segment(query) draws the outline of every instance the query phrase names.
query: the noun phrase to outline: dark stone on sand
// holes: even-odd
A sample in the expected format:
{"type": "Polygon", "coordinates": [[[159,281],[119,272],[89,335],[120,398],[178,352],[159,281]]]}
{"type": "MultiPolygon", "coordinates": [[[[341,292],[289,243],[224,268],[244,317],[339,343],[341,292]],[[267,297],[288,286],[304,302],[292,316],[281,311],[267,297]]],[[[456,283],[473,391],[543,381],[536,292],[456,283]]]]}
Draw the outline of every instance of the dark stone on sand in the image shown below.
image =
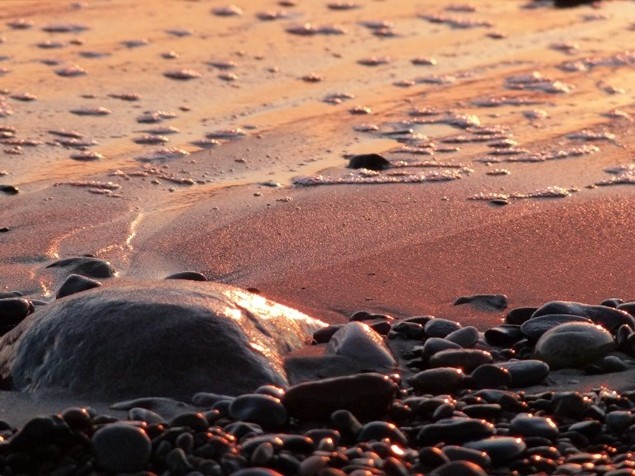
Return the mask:
{"type": "Polygon", "coordinates": [[[60,287],[56,294],[56,298],[60,298],[98,287],[102,286],[101,282],[76,274],[71,274],[60,287]]]}
{"type": "Polygon", "coordinates": [[[390,162],[382,156],[378,154],[370,153],[372,154],[366,154],[356,155],[350,158],[349,161],[348,168],[357,169],[363,168],[376,171],[383,170],[390,168],[390,162]]]}
{"type": "Polygon", "coordinates": [[[380,441],[387,438],[392,444],[396,444],[404,447],[408,445],[408,440],[405,434],[396,426],[394,424],[382,421],[373,421],[364,425],[357,436],[357,441],[380,441]]]}
{"type": "Polygon", "coordinates": [[[491,464],[491,458],[484,452],[456,445],[447,445],[442,448],[443,453],[448,457],[450,461],[468,461],[478,465],[483,468],[488,468],[491,464]]]}
{"type": "Polygon", "coordinates": [[[524,336],[525,336],[532,341],[537,341],[544,333],[558,325],[571,322],[584,322],[591,323],[592,321],[585,317],[566,314],[549,314],[531,318],[520,326],[520,329],[524,336]]]}
{"type": "Polygon", "coordinates": [[[593,402],[587,397],[578,392],[561,392],[554,395],[551,401],[551,410],[556,417],[565,418],[572,418],[578,420],[580,420],[593,402]]]}
{"type": "Polygon", "coordinates": [[[511,382],[510,387],[517,388],[527,387],[539,384],[546,378],[549,372],[550,368],[548,364],[540,360],[529,359],[527,360],[515,360],[493,364],[499,367],[506,369],[510,372],[512,381],[511,382]]]}
{"type": "Polygon", "coordinates": [[[203,407],[210,407],[216,403],[220,401],[229,400],[231,401],[236,397],[208,392],[197,392],[192,398],[192,404],[196,406],[203,407]]]}
{"type": "Polygon", "coordinates": [[[476,441],[472,441],[465,443],[465,447],[484,452],[489,455],[492,461],[493,465],[501,465],[507,463],[521,455],[526,450],[526,445],[522,439],[513,437],[500,437],[497,436],[476,441]]]}
{"type": "Polygon", "coordinates": [[[3,375],[11,374],[16,389],[26,391],[55,390],[102,397],[129,398],[146,395],[188,398],[199,390],[233,395],[245,393],[265,384],[287,385],[281,356],[310,342],[311,333],[324,324],[294,310],[251,294],[236,287],[208,282],[202,283],[180,280],[160,280],[149,282],[138,282],[94,289],[64,298],[38,310],[0,340],[0,368],[3,375]]]}
{"type": "Polygon", "coordinates": [[[533,313],[538,309],[534,307],[521,307],[519,308],[514,308],[508,312],[505,318],[505,323],[510,324],[515,324],[520,325],[532,317],[533,313]]]}
{"type": "Polygon", "coordinates": [[[92,427],[92,423],[90,414],[86,408],[72,407],[64,410],[61,415],[62,418],[71,429],[88,433],[92,427]]]}
{"type": "Polygon", "coordinates": [[[590,305],[581,303],[565,301],[553,301],[545,304],[536,310],[531,318],[551,314],[568,314],[590,318],[594,323],[605,327],[609,332],[614,333],[621,325],[626,324],[635,330],[635,318],[625,311],[606,306],[596,305],[590,305]]]}
{"type": "Polygon", "coordinates": [[[499,347],[509,347],[524,338],[519,325],[513,324],[501,324],[501,325],[488,329],[484,333],[484,337],[488,344],[499,347]]]}
{"type": "Polygon", "coordinates": [[[475,346],[478,341],[479,337],[479,333],[476,327],[472,326],[466,326],[464,327],[452,332],[445,337],[446,340],[459,344],[462,348],[471,348],[475,346]]]}
{"type": "Polygon", "coordinates": [[[479,404],[466,405],[460,409],[466,416],[473,418],[478,418],[487,420],[492,421],[499,417],[501,413],[502,409],[501,404],[489,403],[481,403],[479,404]]]}
{"type": "Polygon", "coordinates": [[[111,266],[109,262],[93,257],[74,257],[59,260],[48,265],[47,268],[62,268],[68,275],[72,274],[76,274],[93,278],[104,278],[113,277],[115,274],[115,269],[111,266]]]}
{"type": "Polygon", "coordinates": [[[5,233],[10,231],[10,228],[5,226],[4,227],[0,227],[0,233],[5,233]]]}
{"type": "Polygon", "coordinates": [[[552,369],[571,368],[581,368],[603,357],[615,348],[615,343],[610,333],[604,328],[598,325],[581,322],[561,324],[551,329],[542,335],[536,344],[534,353],[536,358],[545,361],[552,369]]]}
{"type": "Polygon", "coordinates": [[[0,192],[2,192],[8,195],[15,195],[19,193],[19,189],[16,187],[12,185],[6,185],[0,184],[0,192]]]}
{"type": "Polygon", "coordinates": [[[464,387],[465,379],[465,374],[459,369],[447,367],[445,368],[439,368],[424,370],[414,375],[409,381],[416,392],[427,394],[437,394],[452,393],[464,387]]]}
{"type": "Polygon", "coordinates": [[[128,420],[133,421],[141,421],[147,423],[148,425],[159,424],[165,424],[166,422],[162,416],[157,413],[147,409],[143,408],[136,407],[129,410],[128,415],[128,420]]]}
{"type": "Polygon", "coordinates": [[[453,304],[455,305],[470,304],[477,308],[482,310],[497,311],[505,309],[508,305],[507,296],[500,294],[475,294],[477,295],[463,296],[456,299],[453,304]]]}
{"type": "Polygon", "coordinates": [[[606,355],[602,361],[602,367],[605,372],[619,372],[624,371],[628,369],[628,364],[623,361],[622,359],[615,355],[606,355]]]}
{"type": "Polygon", "coordinates": [[[570,8],[579,6],[584,5],[591,5],[598,2],[598,0],[554,0],[554,7],[559,8],[570,8]]]}
{"type": "Polygon", "coordinates": [[[426,359],[432,356],[438,352],[450,349],[461,349],[461,346],[458,344],[442,338],[433,337],[426,339],[421,351],[423,357],[426,359]]]}
{"type": "Polygon", "coordinates": [[[130,473],[143,470],[149,461],[152,449],[150,439],[142,429],[132,425],[123,423],[114,423],[100,428],[92,437],[97,467],[106,472],[119,473],[130,473]]]}
{"type": "Polygon", "coordinates": [[[487,476],[487,473],[478,465],[469,461],[462,461],[452,461],[436,468],[433,472],[429,473],[432,476],[487,476]]]}
{"type": "Polygon", "coordinates": [[[331,414],[330,419],[331,424],[344,438],[356,438],[363,426],[351,411],[342,409],[341,410],[337,410],[331,414]]]}
{"type": "Polygon", "coordinates": [[[163,279],[178,279],[196,281],[207,281],[206,276],[201,273],[192,271],[183,271],[185,272],[180,272],[169,275],[163,279]]]}
{"type": "Polygon", "coordinates": [[[553,440],[558,436],[559,432],[558,428],[554,422],[549,418],[544,417],[519,414],[510,421],[510,434],[525,437],[541,437],[553,440]]]}
{"type": "Polygon", "coordinates": [[[439,443],[456,444],[463,444],[469,441],[476,440],[492,436],[495,432],[494,425],[484,420],[464,417],[454,417],[452,418],[442,419],[434,423],[423,425],[417,436],[419,443],[425,445],[434,445],[439,443]]]}
{"type": "Polygon", "coordinates": [[[282,401],[290,416],[303,420],[325,420],[335,411],[341,409],[349,410],[358,418],[362,420],[376,419],[385,414],[396,395],[398,387],[389,377],[375,373],[364,373],[359,375],[332,378],[298,384],[288,389],[282,401]]]}
{"type": "Polygon", "coordinates": [[[244,468],[232,473],[232,476],[283,476],[283,474],[276,471],[272,469],[265,467],[250,467],[248,468],[244,468]]]}
{"type": "Polygon", "coordinates": [[[287,421],[287,412],[280,400],[269,395],[257,394],[244,394],[233,400],[229,408],[230,416],[238,420],[256,423],[265,428],[273,428],[281,426],[287,421]]]}
{"type": "Polygon", "coordinates": [[[435,468],[444,465],[450,461],[448,457],[444,453],[441,449],[435,446],[426,446],[421,449],[418,456],[420,464],[431,468],[435,468]]]}
{"type": "Polygon", "coordinates": [[[493,362],[493,356],[487,351],[479,349],[448,349],[436,353],[430,358],[429,363],[430,367],[450,367],[459,368],[467,373],[471,372],[477,367],[483,364],[487,364],[493,362]]]}
{"type": "Polygon", "coordinates": [[[472,387],[478,389],[493,388],[506,387],[511,385],[512,380],[511,373],[507,369],[491,364],[484,364],[479,366],[470,374],[472,387]]]}
{"type": "Polygon", "coordinates": [[[434,318],[427,322],[424,326],[424,330],[427,337],[435,337],[444,338],[451,333],[461,328],[461,324],[447,319],[439,318],[434,318]]]}
{"type": "Polygon", "coordinates": [[[0,299],[0,327],[2,328],[9,329],[17,325],[25,318],[34,311],[34,307],[30,300],[19,297],[8,297],[0,299]]]}

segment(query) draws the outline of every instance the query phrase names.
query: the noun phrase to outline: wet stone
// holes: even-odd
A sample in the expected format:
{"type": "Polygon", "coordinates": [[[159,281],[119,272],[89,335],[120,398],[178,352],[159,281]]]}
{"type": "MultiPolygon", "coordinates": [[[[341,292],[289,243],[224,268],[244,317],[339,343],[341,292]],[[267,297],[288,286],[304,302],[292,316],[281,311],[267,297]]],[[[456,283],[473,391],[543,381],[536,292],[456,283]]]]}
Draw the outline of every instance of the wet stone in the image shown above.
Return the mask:
{"type": "Polygon", "coordinates": [[[491,345],[501,347],[509,347],[524,338],[519,325],[511,324],[501,324],[501,325],[488,329],[484,333],[485,340],[491,345]]]}
{"type": "Polygon", "coordinates": [[[479,337],[479,332],[475,327],[471,326],[467,326],[452,332],[445,337],[446,340],[452,342],[459,344],[462,348],[471,348],[475,346],[478,341],[479,337]]]}
{"type": "Polygon", "coordinates": [[[581,368],[603,357],[614,348],[615,344],[611,335],[606,329],[597,325],[586,323],[568,323],[558,325],[542,335],[536,344],[535,351],[536,358],[545,361],[552,369],[569,368],[581,368]]]}
{"type": "Polygon", "coordinates": [[[94,447],[96,464],[102,470],[115,473],[130,473],[143,470],[149,461],[151,453],[151,441],[143,430],[131,425],[120,423],[114,423],[101,428],[92,436],[92,442],[94,447]]]}
{"type": "Polygon", "coordinates": [[[445,368],[439,368],[424,370],[414,375],[409,382],[416,392],[427,394],[439,394],[452,393],[462,388],[465,382],[465,375],[461,370],[456,368],[447,367],[445,368]]]}
{"type": "Polygon", "coordinates": [[[434,318],[427,322],[424,327],[425,332],[428,337],[434,337],[445,338],[449,334],[461,328],[461,324],[447,319],[439,318],[434,318]]]}
{"type": "Polygon", "coordinates": [[[590,319],[584,317],[565,314],[550,314],[531,318],[521,325],[520,329],[524,336],[533,341],[537,341],[545,332],[561,324],[572,322],[583,322],[592,323],[590,319]]]}
{"type": "Polygon", "coordinates": [[[48,265],[47,268],[63,269],[68,275],[72,274],[76,274],[93,278],[106,278],[115,276],[115,271],[109,262],[97,258],[89,257],[75,257],[62,259],[48,265]]]}
{"type": "Polygon", "coordinates": [[[478,440],[493,435],[495,431],[494,425],[484,420],[462,417],[455,417],[440,420],[434,423],[424,425],[418,433],[417,438],[420,443],[431,445],[439,443],[462,444],[472,440],[478,440]]]}
{"type": "Polygon", "coordinates": [[[388,169],[391,165],[389,161],[382,156],[378,154],[362,154],[360,155],[356,155],[350,158],[349,161],[348,168],[356,169],[360,169],[362,168],[366,169],[379,171],[388,169]]]}
{"type": "Polygon", "coordinates": [[[56,294],[56,298],[60,298],[91,289],[102,286],[102,285],[99,281],[76,274],[71,274],[66,279],[62,285],[61,285],[56,294]]]}
{"type": "Polygon", "coordinates": [[[487,453],[490,457],[494,465],[504,464],[520,456],[526,450],[526,445],[521,438],[507,437],[494,437],[465,443],[466,447],[487,453]]]}
{"type": "Polygon", "coordinates": [[[520,414],[510,421],[510,431],[512,435],[517,435],[525,437],[530,437],[534,436],[546,438],[550,440],[554,440],[558,436],[559,432],[558,428],[554,422],[550,418],[535,416],[524,415],[520,414]]]}
{"type": "Polygon", "coordinates": [[[244,394],[233,400],[229,408],[230,414],[233,418],[240,420],[256,423],[264,427],[278,427],[284,424],[287,419],[287,412],[279,399],[267,395],[259,394],[244,394]]]}
{"type": "Polygon", "coordinates": [[[512,381],[511,382],[510,387],[520,388],[540,384],[548,375],[550,368],[548,364],[540,360],[530,359],[526,360],[520,360],[497,363],[495,365],[502,368],[507,369],[510,373],[512,381]]]}
{"type": "Polygon", "coordinates": [[[384,439],[388,439],[394,444],[405,446],[408,444],[408,440],[404,433],[396,426],[394,424],[382,421],[373,421],[364,425],[357,436],[357,441],[380,441],[384,439]]]}
{"type": "Polygon", "coordinates": [[[470,375],[473,388],[481,389],[488,388],[493,388],[506,387],[511,385],[512,380],[511,373],[507,369],[491,364],[483,364],[474,369],[470,375]]]}
{"type": "Polygon", "coordinates": [[[421,352],[422,356],[426,359],[432,356],[441,351],[452,349],[458,350],[462,348],[460,345],[454,342],[442,338],[432,337],[427,339],[422,347],[421,352]]]}
{"type": "Polygon", "coordinates": [[[491,459],[486,453],[472,449],[454,445],[447,445],[442,448],[443,453],[448,457],[450,461],[468,461],[476,464],[484,468],[488,468],[491,464],[491,459]]]}
{"type": "Polygon", "coordinates": [[[460,368],[466,372],[470,372],[480,365],[494,362],[492,356],[488,351],[477,349],[448,349],[436,353],[430,358],[429,363],[430,367],[449,367],[460,368]]]}
{"type": "Polygon", "coordinates": [[[365,324],[354,320],[335,332],[329,341],[326,348],[326,352],[332,354],[345,356],[362,361],[370,367],[379,368],[387,368],[394,367],[396,363],[390,352],[384,343],[382,337],[365,324]]]}
{"type": "Polygon", "coordinates": [[[508,312],[505,318],[505,323],[510,324],[522,325],[526,321],[533,315],[537,308],[531,307],[521,307],[519,308],[514,308],[508,312]]]}
{"type": "Polygon", "coordinates": [[[628,369],[628,364],[621,359],[617,356],[613,355],[607,355],[602,361],[602,367],[605,372],[619,372],[624,371],[628,369]]]}
{"type": "Polygon", "coordinates": [[[487,473],[477,464],[467,461],[452,461],[435,469],[432,473],[428,473],[432,476],[487,476],[487,473]]]}
{"type": "Polygon", "coordinates": [[[18,187],[11,185],[0,184],[0,192],[4,193],[8,195],[15,195],[19,193],[19,191],[18,187]]]}
{"type": "Polygon", "coordinates": [[[170,274],[163,279],[178,279],[194,281],[207,281],[206,276],[201,273],[192,271],[186,271],[170,274]]]}
{"type": "Polygon", "coordinates": [[[621,325],[626,324],[635,330],[635,318],[623,310],[615,309],[611,307],[596,305],[590,305],[576,302],[560,301],[553,301],[545,304],[535,311],[532,316],[533,318],[544,315],[553,314],[569,314],[589,318],[596,324],[603,326],[610,332],[615,332],[621,325]]]}

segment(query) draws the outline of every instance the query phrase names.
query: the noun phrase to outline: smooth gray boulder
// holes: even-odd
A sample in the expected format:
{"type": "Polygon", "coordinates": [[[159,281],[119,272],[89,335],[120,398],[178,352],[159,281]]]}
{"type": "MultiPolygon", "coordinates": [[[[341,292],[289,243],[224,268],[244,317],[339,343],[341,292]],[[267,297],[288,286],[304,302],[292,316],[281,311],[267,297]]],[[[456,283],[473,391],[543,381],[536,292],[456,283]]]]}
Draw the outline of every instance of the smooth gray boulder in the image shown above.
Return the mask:
{"type": "Polygon", "coordinates": [[[188,398],[200,391],[234,395],[251,391],[264,384],[287,385],[283,363],[283,355],[310,342],[312,333],[326,324],[297,311],[241,289],[220,283],[177,280],[131,282],[93,289],[57,301],[36,311],[0,340],[0,372],[3,377],[11,376],[16,389],[29,392],[50,390],[95,397],[116,397],[157,396],[188,398]]]}

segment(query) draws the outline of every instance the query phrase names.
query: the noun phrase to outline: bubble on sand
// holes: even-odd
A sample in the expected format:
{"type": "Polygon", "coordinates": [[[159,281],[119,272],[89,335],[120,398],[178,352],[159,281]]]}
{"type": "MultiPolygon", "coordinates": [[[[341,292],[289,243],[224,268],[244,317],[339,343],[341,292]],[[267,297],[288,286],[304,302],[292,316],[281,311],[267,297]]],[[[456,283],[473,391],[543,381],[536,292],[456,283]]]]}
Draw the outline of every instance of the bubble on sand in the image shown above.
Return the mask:
{"type": "Polygon", "coordinates": [[[609,132],[597,132],[586,130],[573,133],[567,135],[567,138],[574,140],[595,141],[616,141],[616,136],[609,132]]]}
{"type": "Polygon", "coordinates": [[[28,92],[21,92],[19,93],[14,93],[10,95],[10,98],[16,100],[24,102],[28,102],[35,101],[38,97],[28,92]]]}
{"type": "Polygon", "coordinates": [[[478,162],[488,163],[513,162],[521,162],[530,163],[543,162],[553,160],[557,160],[566,159],[572,157],[579,157],[592,154],[601,151],[596,145],[588,145],[584,145],[579,147],[572,147],[567,149],[563,149],[555,151],[530,153],[509,157],[486,157],[475,159],[478,162]]]}
{"type": "Polygon", "coordinates": [[[437,62],[436,58],[432,57],[416,57],[410,60],[413,65],[422,66],[432,66],[437,64],[437,62]]]}
{"type": "Polygon", "coordinates": [[[235,68],[238,66],[236,62],[228,60],[227,61],[223,60],[215,60],[208,62],[209,65],[218,69],[225,70],[230,70],[235,68]]]}
{"type": "Polygon", "coordinates": [[[70,65],[72,66],[63,67],[55,70],[56,74],[62,77],[69,77],[69,78],[82,76],[87,75],[87,71],[83,68],[78,65],[70,65]]]}
{"type": "Polygon", "coordinates": [[[350,1],[338,1],[336,2],[331,2],[327,4],[327,7],[332,10],[341,11],[350,10],[360,8],[360,6],[358,3],[350,1]]]}
{"type": "Polygon", "coordinates": [[[61,137],[80,139],[84,137],[82,134],[76,131],[60,130],[49,130],[48,132],[49,134],[61,137]]]}
{"type": "Polygon", "coordinates": [[[169,29],[165,32],[173,36],[180,37],[185,37],[190,36],[194,33],[192,29],[184,28],[172,28],[174,29],[169,29]]]}
{"type": "Polygon", "coordinates": [[[551,43],[550,48],[557,51],[561,51],[568,54],[573,54],[579,50],[580,48],[579,44],[574,42],[564,41],[560,42],[551,43]]]}
{"type": "Polygon", "coordinates": [[[286,10],[268,10],[266,11],[259,12],[255,15],[259,20],[270,21],[287,18],[289,16],[286,10]]]}
{"type": "Polygon", "coordinates": [[[357,173],[350,173],[344,176],[338,177],[327,177],[320,175],[309,177],[298,177],[293,179],[293,184],[301,186],[334,185],[345,184],[356,184],[354,185],[369,184],[404,183],[414,183],[437,182],[457,180],[462,177],[461,171],[453,170],[446,170],[423,173],[404,173],[381,174],[378,172],[361,168],[357,173]]]}
{"type": "Polygon", "coordinates": [[[111,56],[111,54],[106,52],[95,51],[89,50],[91,51],[84,51],[78,52],[79,56],[90,59],[98,59],[107,57],[111,56]]]}
{"type": "Polygon", "coordinates": [[[493,176],[503,176],[510,175],[511,173],[508,169],[504,169],[498,168],[486,172],[486,175],[493,176]]]}
{"type": "Polygon", "coordinates": [[[330,104],[340,104],[343,102],[354,98],[355,96],[351,94],[342,92],[333,93],[329,94],[325,97],[322,101],[330,104]]]}
{"type": "Polygon", "coordinates": [[[8,104],[3,96],[0,96],[0,118],[8,117],[8,116],[12,115],[14,111],[13,110],[9,104],[8,104]]]}
{"type": "Polygon", "coordinates": [[[540,198],[563,198],[571,196],[571,194],[577,192],[578,190],[574,188],[567,188],[556,186],[552,186],[526,193],[515,192],[509,193],[488,193],[482,192],[467,198],[470,200],[481,200],[485,201],[498,200],[521,199],[540,198]]]}
{"type": "Polygon", "coordinates": [[[140,95],[136,93],[112,93],[114,94],[109,94],[108,96],[115,99],[132,102],[137,101],[141,99],[140,95]]]}
{"type": "Polygon", "coordinates": [[[353,126],[353,130],[360,132],[374,132],[379,131],[379,126],[375,124],[365,123],[361,123],[363,124],[358,124],[353,126]]]}
{"type": "Polygon", "coordinates": [[[82,151],[71,154],[70,158],[74,160],[81,161],[94,161],[103,159],[104,157],[103,155],[94,151],[82,151]]]}
{"type": "Polygon", "coordinates": [[[111,115],[112,111],[104,107],[83,107],[71,109],[70,112],[76,115],[83,116],[102,116],[111,115]]]}
{"type": "Polygon", "coordinates": [[[421,84],[428,84],[447,85],[455,83],[457,81],[457,77],[453,75],[447,74],[439,74],[437,75],[431,75],[419,77],[415,78],[415,82],[421,84]]]}
{"type": "Polygon", "coordinates": [[[384,56],[383,57],[371,56],[372,57],[363,58],[357,61],[359,65],[370,66],[377,66],[382,65],[389,64],[391,61],[390,57],[384,56]]]}
{"type": "Polygon", "coordinates": [[[218,78],[224,81],[231,82],[238,80],[238,76],[236,74],[228,72],[223,72],[218,75],[218,78]]]}
{"type": "Polygon", "coordinates": [[[135,159],[141,162],[163,162],[163,161],[181,158],[189,155],[189,152],[182,149],[176,148],[163,148],[155,151],[151,153],[139,156],[135,159]]]}
{"type": "Polygon", "coordinates": [[[142,123],[158,123],[164,120],[169,119],[175,118],[176,114],[170,112],[158,110],[159,111],[146,111],[141,115],[136,118],[137,122],[142,123]]]}
{"type": "Polygon", "coordinates": [[[189,80],[201,77],[201,73],[192,69],[179,69],[177,70],[169,70],[163,73],[165,77],[176,80],[189,80]]]}
{"type": "Polygon", "coordinates": [[[540,91],[553,94],[559,94],[568,93],[572,91],[574,87],[560,81],[551,79],[542,75],[540,72],[535,71],[528,74],[511,75],[505,79],[505,86],[510,89],[519,90],[525,90],[540,91]]]}
{"type": "Polygon", "coordinates": [[[224,17],[239,16],[243,14],[243,10],[239,7],[235,5],[227,5],[229,6],[224,6],[213,8],[212,12],[214,15],[224,17]]]}
{"type": "Polygon", "coordinates": [[[526,97],[521,97],[517,96],[511,97],[502,95],[504,96],[487,97],[485,98],[479,98],[472,101],[472,104],[479,107],[486,107],[515,106],[525,106],[538,104],[542,104],[544,101],[534,99],[526,97]]]}
{"type": "Polygon", "coordinates": [[[222,144],[222,142],[216,139],[212,139],[206,138],[205,139],[201,139],[193,141],[191,144],[204,149],[208,149],[216,147],[222,144]]]}
{"type": "Polygon", "coordinates": [[[165,52],[161,53],[161,57],[165,59],[175,59],[179,57],[179,54],[174,51],[167,51],[169,52],[165,52]]]}
{"type": "Polygon", "coordinates": [[[618,109],[613,109],[608,112],[609,113],[603,114],[607,117],[614,119],[621,119],[632,120],[632,116],[628,113],[625,111],[618,109]]]}
{"type": "Polygon", "coordinates": [[[41,42],[39,42],[35,45],[39,48],[44,49],[57,49],[62,48],[66,46],[66,42],[61,41],[57,40],[53,40],[49,39],[41,42]]]}
{"type": "Polygon", "coordinates": [[[362,106],[355,106],[350,109],[349,108],[349,113],[356,115],[367,115],[372,113],[372,109],[370,107],[362,106]]]}
{"type": "Polygon", "coordinates": [[[627,185],[625,184],[635,185],[635,164],[626,164],[628,165],[623,165],[606,168],[605,167],[604,171],[615,176],[610,179],[604,180],[596,183],[595,185],[601,186],[618,185],[627,185]]]}
{"type": "Polygon", "coordinates": [[[99,145],[97,141],[90,139],[83,138],[61,137],[63,138],[56,139],[56,143],[63,146],[72,148],[83,149],[97,145],[99,145]]]}
{"type": "Polygon", "coordinates": [[[323,80],[322,76],[316,73],[308,73],[310,74],[302,75],[301,79],[306,82],[313,83],[319,82],[323,80]]]}
{"type": "Polygon", "coordinates": [[[243,137],[247,135],[247,133],[244,129],[238,128],[231,129],[224,129],[210,132],[206,134],[206,138],[211,139],[235,139],[243,137]]]}
{"type": "Polygon", "coordinates": [[[128,48],[136,48],[145,46],[149,44],[150,43],[148,39],[146,38],[141,38],[137,39],[134,39],[124,40],[120,43],[124,46],[128,48]]]}
{"type": "Polygon", "coordinates": [[[89,29],[87,26],[79,24],[67,23],[69,24],[63,23],[59,24],[50,24],[43,27],[42,28],[43,31],[51,33],[76,33],[85,31],[89,29]]]}
{"type": "Polygon", "coordinates": [[[143,130],[142,132],[144,132],[148,134],[165,135],[175,134],[180,132],[181,131],[177,128],[172,126],[168,126],[164,127],[156,127],[148,129],[143,130]]]}
{"type": "Polygon", "coordinates": [[[486,20],[480,20],[476,19],[434,14],[423,14],[419,17],[432,23],[445,24],[453,28],[460,29],[464,29],[486,27],[488,28],[494,26],[492,23],[486,20]]]}
{"type": "Polygon", "coordinates": [[[303,23],[305,24],[288,27],[286,30],[289,33],[302,36],[311,36],[320,34],[327,35],[338,35],[347,33],[344,28],[334,25],[325,25],[321,26],[310,23],[303,23]]]}
{"type": "Polygon", "coordinates": [[[15,20],[7,22],[7,26],[8,26],[13,29],[18,30],[24,30],[32,28],[34,26],[34,22],[31,20],[23,18],[20,18],[15,20]]]}
{"type": "Polygon", "coordinates": [[[477,11],[477,7],[475,5],[471,4],[452,4],[445,8],[446,11],[464,13],[473,13],[477,11]]]}
{"type": "Polygon", "coordinates": [[[89,188],[106,190],[110,190],[112,191],[121,188],[120,184],[108,181],[108,182],[99,181],[91,180],[85,181],[76,181],[58,182],[53,185],[55,186],[66,185],[76,187],[89,188]]]}
{"type": "Polygon", "coordinates": [[[545,110],[539,109],[535,109],[533,110],[529,110],[523,111],[523,115],[527,118],[531,120],[539,120],[544,119],[549,117],[549,115],[545,110]]]}
{"type": "Polygon", "coordinates": [[[145,135],[140,137],[132,139],[134,140],[132,141],[138,144],[149,145],[153,145],[164,144],[169,142],[169,138],[161,135],[145,135]]]}

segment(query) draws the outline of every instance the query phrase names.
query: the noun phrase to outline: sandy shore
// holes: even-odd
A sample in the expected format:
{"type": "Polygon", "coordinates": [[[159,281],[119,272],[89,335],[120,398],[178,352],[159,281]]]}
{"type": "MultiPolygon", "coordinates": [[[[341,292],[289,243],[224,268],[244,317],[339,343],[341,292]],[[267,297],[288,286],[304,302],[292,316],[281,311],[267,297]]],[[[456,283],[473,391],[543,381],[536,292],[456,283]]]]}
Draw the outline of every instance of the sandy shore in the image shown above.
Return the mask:
{"type": "Polygon", "coordinates": [[[35,298],[48,299],[60,283],[44,267],[56,258],[88,253],[110,261],[123,277],[159,278],[184,269],[202,272],[211,279],[258,289],[263,294],[330,322],[343,322],[353,310],[367,309],[399,316],[434,314],[484,328],[498,322],[505,313],[485,313],[468,306],[451,306],[458,296],[479,293],[506,293],[512,307],[537,305],[554,298],[594,303],[610,297],[635,298],[635,249],[631,224],[635,206],[633,175],[634,53],[622,49],[632,41],[635,14],[630,1],[603,2],[602,7],[554,10],[546,5],[529,10],[527,1],[481,1],[474,12],[456,10],[450,1],[436,2],[434,8],[403,2],[359,2],[359,8],[335,10],[315,1],[284,7],[254,0],[241,2],[242,15],[220,16],[211,12],[220,2],[111,2],[12,1],[0,13],[0,126],[5,133],[0,145],[0,183],[19,187],[18,195],[0,194],[0,241],[0,290],[19,290],[35,298]],[[370,176],[347,170],[345,155],[374,152],[411,163],[370,176]],[[297,177],[326,182],[347,179],[351,184],[302,186],[297,177]],[[148,129],[177,128],[153,134],[161,144],[143,145],[148,129]],[[101,154],[88,161],[70,157],[87,149],[101,154]],[[76,142],[60,143],[61,131],[76,131],[76,142]],[[495,146],[477,140],[480,132],[504,144],[495,146]],[[508,201],[506,206],[491,205],[487,195],[508,201]],[[556,190],[562,198],[541,198],[535,195],[556,190]],[[430,171],[453,180],[430,182],[430,171]],[[268,7],[281,18],[264,21],[268,7]],[[447,125],[458,120],[471,122],[468,128],[447,125]],[[340,104],[324,101],[337,92],[340,104]],[[144,123],[153,110],[157,124],[144,123]],[[601,186],[619,176],[623,183],[601,186]],[[176,72],[190,80],[170,79],[176,72]]]}

